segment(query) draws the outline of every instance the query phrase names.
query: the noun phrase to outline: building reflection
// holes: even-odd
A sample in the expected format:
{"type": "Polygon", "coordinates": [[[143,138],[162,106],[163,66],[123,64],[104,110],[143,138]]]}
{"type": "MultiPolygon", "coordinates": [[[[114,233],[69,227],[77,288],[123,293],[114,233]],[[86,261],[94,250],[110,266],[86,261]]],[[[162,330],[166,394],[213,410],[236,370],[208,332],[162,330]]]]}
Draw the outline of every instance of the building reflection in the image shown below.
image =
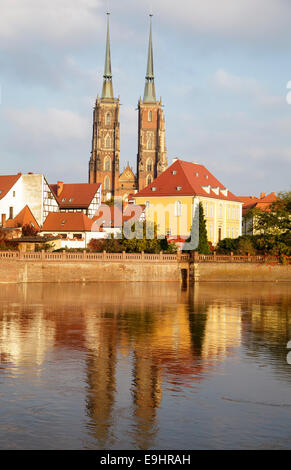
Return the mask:
{"type": "Polygon", "coordinates": [[[84,361],[87,417],[90,434],[97,447],[102,448],[114,445],[116,428],[122,429],[122,421],[130,422],[131,431],[123,438],[135,448],[146,449],[153,447],[158,429],[157,413],[162,404],[163,394],[179,393],[186,387],[195,387],[216,370],[220,363],[236,354],[242,343],[259,354],[264,346],[274,363],[281,361],[283,352],[282,345],[291,338],[290,292],[283,286],[272,287],[264,285],[261,290],[248,286],[209,284],[200,284],[189,290],[181,290],[179,285],[140,285],[79,285],[77,290],[74,285],[5,286],[1,291],[0,304],[0,364],[10,363],[19,368],[27,363],[32,368],[37,368],[46,361],[48,354],[53,353],[61,359],[63,351],[84,361]]]}

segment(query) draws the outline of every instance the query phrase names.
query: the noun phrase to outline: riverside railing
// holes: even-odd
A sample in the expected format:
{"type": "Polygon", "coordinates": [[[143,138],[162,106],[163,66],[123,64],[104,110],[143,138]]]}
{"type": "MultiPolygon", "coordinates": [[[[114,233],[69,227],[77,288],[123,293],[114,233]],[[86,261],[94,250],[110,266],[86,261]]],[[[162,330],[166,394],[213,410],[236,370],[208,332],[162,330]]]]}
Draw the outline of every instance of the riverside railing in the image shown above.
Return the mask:
{"type": "MultiPolygon", "coordinates": [[[[217,254],[203,255],[196,252],[189,254],[179,252],[174,254],[161,253],[155,254],[143,253],[110,253],[105,251],[100,253],[76,252],[70,252],[54,253],[42,251],[38,252],[4,251],[0,251],[0,261],[40,261],[47,262],[51,261],[70,262],[80,262],[84,261],[89,262],[155,262],[173,263],[182,262],[207,263],[280,263],[282,260],[277,256],[253,255],[225,255],[217,254]]],[[[291,257],[284,257],[286,264],[291,264],[291,257]]]]}

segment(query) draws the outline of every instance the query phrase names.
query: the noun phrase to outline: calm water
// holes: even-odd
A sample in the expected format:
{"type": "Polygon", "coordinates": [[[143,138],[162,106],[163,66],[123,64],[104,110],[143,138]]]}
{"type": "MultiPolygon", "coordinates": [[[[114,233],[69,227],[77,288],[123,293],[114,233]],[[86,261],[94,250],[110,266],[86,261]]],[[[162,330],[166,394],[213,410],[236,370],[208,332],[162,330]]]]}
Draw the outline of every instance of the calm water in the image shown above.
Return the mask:
{"type": "Polygon", "coordinates": [[[122,284],[0,285],[0,449],[128,449],[291,448],[291,366],[287,362],[287,343],[291,338],[291,285],[253,284],[202,284],[188,291],[175,284],[122,284]]]}

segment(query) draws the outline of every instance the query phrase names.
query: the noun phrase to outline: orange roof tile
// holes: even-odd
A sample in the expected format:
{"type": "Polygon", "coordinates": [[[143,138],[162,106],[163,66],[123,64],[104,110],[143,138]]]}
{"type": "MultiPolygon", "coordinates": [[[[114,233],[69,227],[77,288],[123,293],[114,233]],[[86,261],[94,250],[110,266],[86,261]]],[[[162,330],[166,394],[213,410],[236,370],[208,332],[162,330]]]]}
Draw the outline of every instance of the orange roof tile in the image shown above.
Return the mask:
{"type": "Polygon", "coordinates": [[[5,225],[6,227],[10,228],[23,227],[23,226],[28,224],[32,225],[35,229],[39,231],[40,229],[39,225],[38,224],[29,207],[26,205],[17,215],[14,219],[8,219],[5,225]]]}
{"type": "Polygon", "coordinates": [[[60,208],[64,209],[75,208],[88,208],[100,186],[100,183],[82,183],[78,184],[63,184],[63,189],[59,196],[57,196],[57,184],[49,185],[54,194],[59,204],[60,208]]]}
{"type": "Polygon", "coordinates": [[[80,212],[76,213],[62,212],[52,212],[48,214],[48,215],[43,224],[42,231],[60,232],[75,231],[91,231],[92,223],[92,219],[80,212]]]}
{"type": "Polygon", "coordinates": [[[268,195],[267,196],[263,193],[261,193],[261,197],[259,198],[258,198],[254,196],[240,197],[241,200],[244,201],[243,209],[242,212],[244,216],[249,210],[254,208],[258,208],[264,211],[269,211],[270,209],[271,204],[276,201],[277,197],[274,191],[268,195]]]}
{"type": "Polygon", "coordinates": [[[202,196],[224,200],[228,200],[242,202],[241,200],[228,190],[227,196],[222,194],[221,190],[226,189],[206,168],[205,166],[189,162],[177,160],[152,182],[152,183],[142,190],[135,194],[135,197],[149,196],[153,197],[158,196],[202,196]],[[208,193],[202,186],[211,187],[208,193]],[[216,189],[219,188],[219,193],[217,194],[212,188],[216,189]],[[157,188],[154,190],[151,188],[157,188]]]}
{"type": "Polygon", "coordinates": [[[1,175],[0,178],[0,199],[4,198],[4,197],[14,185],[18,180],[21,176],[21,173],[20,173],[16,175],[1,175]]]}

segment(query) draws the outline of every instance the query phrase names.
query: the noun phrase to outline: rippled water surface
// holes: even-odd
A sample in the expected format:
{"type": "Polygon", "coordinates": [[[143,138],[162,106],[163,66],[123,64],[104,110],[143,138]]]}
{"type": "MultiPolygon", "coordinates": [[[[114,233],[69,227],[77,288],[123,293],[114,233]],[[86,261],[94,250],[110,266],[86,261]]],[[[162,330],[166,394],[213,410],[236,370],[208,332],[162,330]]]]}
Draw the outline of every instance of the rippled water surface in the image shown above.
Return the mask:
{"type": "Polygon", "coordinates": [[[272,449],[291,448],[291,366],[287,362],[287,343],[291,338],[291,284],[199,284],[187,291],[175,284],[61,284],[0,285],[0,449],[206,449],[239,448],[272,449]]]}

